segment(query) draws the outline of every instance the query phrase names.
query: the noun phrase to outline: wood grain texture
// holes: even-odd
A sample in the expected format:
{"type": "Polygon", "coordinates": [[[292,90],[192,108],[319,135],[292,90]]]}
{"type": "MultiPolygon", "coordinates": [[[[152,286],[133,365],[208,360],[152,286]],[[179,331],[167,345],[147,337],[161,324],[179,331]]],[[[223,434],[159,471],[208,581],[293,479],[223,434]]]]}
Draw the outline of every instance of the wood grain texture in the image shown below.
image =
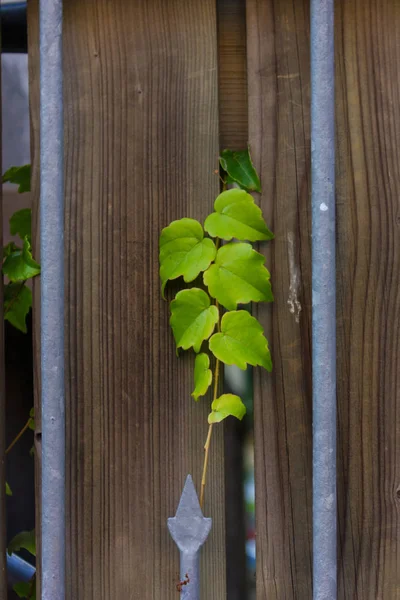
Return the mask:
{"type": "Polygon", "coordinates": [[[393,0],[346,1],[338,4],[336,32],[338,160],[337,168],[338,236],[337,252],[338,318],[339,478],[340,575],[339,582],[340,598],[376,600],[397,599],[400,595],[400,387],[399,381],[400,363],[400,168],[398,147],[400,138],[400,81],[398,67],[400,56],[400,4],[393,0]]]}
{"type": "Polygon", "coordinates": [[[246,57],[246,7],[245,0],[217,0],[218,20],[219,92],[220,149],[241,150],[247,146],[248,140],[247,72],[246,57]]]}
{"type": "MultiPolygon", "coordinates": [[[[341,0],[336,7],[337,192],[338,427],[339,599],[393,600],[400,597],[399,474],[399,336],[400,278],[399,201],[400,174],[397,148],[400,122],[398,69],[400,25],[400,4],[392,0],[341,0]]],[[[257,599],[302,599],[311,598],[311,359],[310,348],[311,276],[309,179],[310,157],[309,13],[307,1],[275,0],[247,0],[249,105],[249,136],[255,162],[261,173],[263,192],[260,203],[277,237],[266,253],[271,270],[276,303],[271,307],[259,307],[258,314],[270,337],[274,362],[274,375],[255,373],[256,494],[257,516],[257,599]]]]}
{"type": "MultiPolygon", "coordinates": [[[[176,598],[179,578],[179,555],[166,529],[166,519],[175,513],[186,474],[190,472],[199,484],[207,426],[207,403],[192,402],[193,362],[191,356],[176,358],[167,305],[161,298],[158,271],[158,238],[161,228],[181,217],[205,218],[218,191],[218,128],[216,10],[213,0],[96,1],[73,0],[64,4],[64,30],[66,255],[67,501],[67,598],[78,600],[123,598],[161,600],[176,598]]],[[[223,444],[221,427],[213,438],[205,512],[213,517],[213,528],[202,558],[203,596],[213,600],[225,598],[223,444]]],[[[38,170],[37,33],[37,1],[32,0],[30,8],[30,34],[34,171],[38,170]]]]}
{"type": "MultiPolygon", "coordinates": [[[[6,438],[6,409],[5,386],[4,324],[3,300],[0,303],[0,600],[7,600],[6,550],[7,540],[6,515],[6,499],[5,492],[6,470],[5,458],[6,438]]],[[[3,204],[2,191],[0,188],[0,248],[3,248],[3,204]]],[[[3,275],[0,278],[0,298],[3,299],[3,275]]],[[[2,161],[2,143],[0,138],[0,165],[2,161]]],[[[0,115],[0,133],[2,130],[1,113],[0,115]]],[[[1,96],[1,72],[0,74],[0,98],[1,96]]],[[[1,43],[1,33],[0,35],[0,45],[1,43]]]]}

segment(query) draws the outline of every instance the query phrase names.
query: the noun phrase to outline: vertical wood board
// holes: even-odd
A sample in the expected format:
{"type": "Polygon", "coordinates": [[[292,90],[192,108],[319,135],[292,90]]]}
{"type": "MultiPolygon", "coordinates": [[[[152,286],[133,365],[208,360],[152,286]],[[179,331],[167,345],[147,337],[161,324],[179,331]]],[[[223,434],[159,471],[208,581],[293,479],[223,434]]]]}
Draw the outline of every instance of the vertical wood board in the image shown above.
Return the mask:
{"type": "MultiPolygon", "coordinates": [[[[66,253],[67,505],[67,598],[77,600],[125,598],[160,600],[176,598],[179,579],[178,552],[167,532],[166,518],[174,515],[186,475],[189,471],[199,485],[207,426],[207,403],[194,403],[190,396],[193,383],[193,356],[177,356],[168,322],[169,306],[161,298],[158,270],[158,239],[161,228],[183,216],[203,219],[208,213],[218,192],[218,130],[216,11],[214,1],[153,0],[145,2],[76,0],[64,3],[64,42],[66,253]]],[[[213,528],[202,558],[203,594],[212,600],[225,597],[224,501],[222,428],[217,428],[213,439],[205,512],[213,518],[213,528]]],[[[38,108],[37,1],[30,2],[31,97],[35,172],[38,168],[38,108]]],[[[37,186],[35,211],[38,206],[37,186]]]]}

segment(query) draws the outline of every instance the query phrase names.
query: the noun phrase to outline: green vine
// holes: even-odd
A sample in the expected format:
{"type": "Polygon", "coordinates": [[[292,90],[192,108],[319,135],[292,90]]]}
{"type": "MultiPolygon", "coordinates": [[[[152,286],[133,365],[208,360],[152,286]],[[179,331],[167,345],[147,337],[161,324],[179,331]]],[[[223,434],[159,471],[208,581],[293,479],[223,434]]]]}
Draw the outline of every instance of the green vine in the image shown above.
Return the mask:
{"type": "MultiPolygon", "coordinates": [[[[19,237],[22,244],[11,242],[3,248],[2,267],[3,276],[8,280],[4,288],[4,319],[9,321],[12,325],[23,333],[27,333],[26,319],[32,305],[32,293],[26,282],[40,273],[40,266],[32,256],[31,247],[31,209],[25,208],[14,213],[10,219],[10,235],[19,237]]],[[[19,193],[30,192],[31,165],[25,165],[21,167],[11,167],[3,176],[2,181],[17,184],[19,193]]],[[[21,548],[36,556],[35,541],[35,530],[19,532],[11,541],[8,546],[8,553],[18,552],[21,548]]],[[[18,597],[34,600],[36,596],[35,575],[30,582],[20,582],[14,585],[14,590],[18,597]]],[[[5,451],[7,455],[27,430],[35,430],[34,412],[33,407],[25,424],[5,451]]],[[[12,497],[12,491],[8,483],[6,483],[6,494],[12,497]]]]}
{"type": "Polygon", "coordinates": [[[223,173],[224,191],[215,199],[214,210],[206,219],[203,225],[190,217],[174,221],[162,230],[160,237],[160,275],[163,298],[168,281],[183,277],[184,282],[191,283],[202,274],[202,283],[207,291],[199,287],[190,287],[178,292],[171,304],[170,323],[178,351],[192,348],[196,354],[194,373],[194,389],[192,396],[196,400],[205,395],[214,381],[211,409],[208,418],[209,427],[204,449],[204,461],[199,504],[203,507],[209,455],[213,426],[231,415],[240,420],[245,416],[246,408],[241,398],[233,394],[218,395],[220,364],[235,365],[244,371],[248,365],[263,367],[270,372],[272,368],[271,354],[261,324],[245,310],[241,310],[239,306],[253,302],[272,302],[273,298],[270,280],[270,274],[264,265],[265,257],[254,250],[250,242],[270,241],[274,236],[266,225],[260,209],[249,192],[261,192],[260,183],[248,150],[237,152],[226,150],[221,154],[220,163],[223,173]],[[214,373],[210,368],[210,356],[214,362],[214,373]],[[235,185],[232,189],[226,190],[227,185],[235,185]]]}

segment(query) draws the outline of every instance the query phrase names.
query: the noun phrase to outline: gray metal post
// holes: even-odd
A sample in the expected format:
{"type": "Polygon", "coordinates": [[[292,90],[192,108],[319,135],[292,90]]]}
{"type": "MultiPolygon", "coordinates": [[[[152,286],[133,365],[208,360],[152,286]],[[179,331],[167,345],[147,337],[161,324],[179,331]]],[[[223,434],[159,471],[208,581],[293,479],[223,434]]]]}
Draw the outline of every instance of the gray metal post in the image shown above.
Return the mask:
{"type": "Polygon", "coordinates": [[[64,254],[63,157],[63,102],[62,79],[62,0],[40,0],[40,191],[41,283],[41,359],[42,445],[42,560],[41,564],[42,586],[42,600],[64,600],[65,594],[65,403],[64,380],[64,254]]]}
{"type": "Polygon", "coordinates": [[[168,519],[168,526],[171,536],[177,545],[180,552],[180,575],[181,581],[179,585],[180,596],[182,600],[200,600],[200,580],[199,555],[201,547],[205,542],[211,529],[212,519],[204,517],[200,507],[198,497],[191,476],[188,475],[186,481],[175,517],[168,519]]]}
{"type": "Polygon", "coordinates": [[[336,347],[335,232],[335,166],[334,85],[334,0],[311,0],[311,151],[312,173],[312,310],[313,382],[313,600],[337,600],[337,539],[336,464],[336,347]]]}

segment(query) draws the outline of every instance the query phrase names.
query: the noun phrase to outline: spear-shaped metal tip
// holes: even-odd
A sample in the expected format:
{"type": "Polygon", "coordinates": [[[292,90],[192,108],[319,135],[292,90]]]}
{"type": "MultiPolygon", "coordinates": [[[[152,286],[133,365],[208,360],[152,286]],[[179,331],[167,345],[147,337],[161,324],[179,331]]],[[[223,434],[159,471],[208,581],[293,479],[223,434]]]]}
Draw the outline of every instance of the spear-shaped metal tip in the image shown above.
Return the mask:
{"type": "Polygon", "coordinates": [[[198,497],[191,476],[188,474],[175,517],[168,519],[168,527],[172,537],[180,551],[180,566],[181,580],[177,587],[181,593],[181,598],[187,600],[198,600],[200,596],[199,555],[199,550],[206,540],[210,531],[212,523],[212,519],[204,517],[199,502],[198,497]]]}
{"type": "Polygon", "coordinates": [[[171,535],[178,547],[182,551],[197,551],[205,542],[211,529],[212,519],[204,517],[199,502],[198,498],[191,475],[188,474],[175,517],[168,519],[168,527],[171,535]]]}

